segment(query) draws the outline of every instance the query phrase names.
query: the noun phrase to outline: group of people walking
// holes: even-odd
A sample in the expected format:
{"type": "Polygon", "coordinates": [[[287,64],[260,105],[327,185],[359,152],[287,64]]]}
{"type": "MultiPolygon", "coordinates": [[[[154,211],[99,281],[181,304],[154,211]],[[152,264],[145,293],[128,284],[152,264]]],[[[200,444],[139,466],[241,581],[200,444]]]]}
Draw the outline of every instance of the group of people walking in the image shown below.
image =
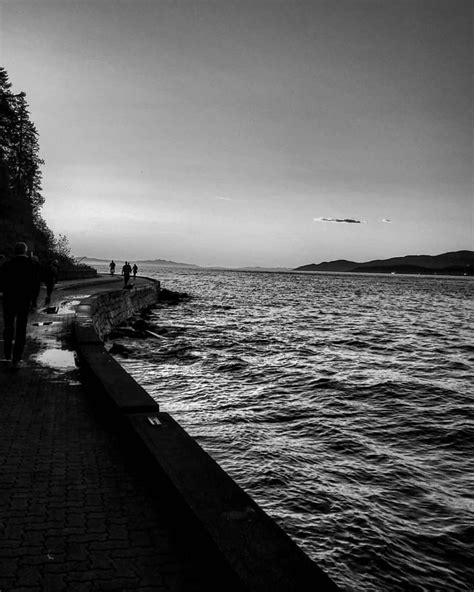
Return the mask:
{"type": "Polygon", "coordinates": [[[37,257],[28,255],[28,248],[25,242],[17,242],[14,247],[14,255],[9,259],[2,257],[0,264],[0,290],[3,294],[3,315],[4,329],[3,333],[4,345],[4,355],[6,360],[11,361],[14,368],[18,366],[21,361],[25,344],[27,323],[29,312],[36,309],[41,283],[45,283],[46,289],[45,305],[50,304],[52,293],[58,277],[58,271],[57,260],[50,260],[42,264],[37,257]]]}
{"type": "MultiPolygon", "coordinates": [[[[127,260],[122,267],[122,273],[124,280],[124,287],[127,286],[131,276],[133,273],[133,279],[136,280],[136,275],[138,271],[138,266],[134,263],[133,268],[127,260]]],[[[116,265],[114,261],[115,260],[111,260],[110,265],[109,263],[110,274],[113,275],[115,274],[116,265]]]]}

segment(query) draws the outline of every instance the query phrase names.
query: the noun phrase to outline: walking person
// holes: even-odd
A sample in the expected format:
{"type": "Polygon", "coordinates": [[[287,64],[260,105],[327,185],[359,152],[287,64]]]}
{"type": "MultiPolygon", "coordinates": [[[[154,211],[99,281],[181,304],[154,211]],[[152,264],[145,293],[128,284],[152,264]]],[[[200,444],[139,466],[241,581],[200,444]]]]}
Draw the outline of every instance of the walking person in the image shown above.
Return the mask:
{"type": "Polygon", "coordinates": [[[27,255],[27,245],[23,242],[17,242],[14,248],[14,257],[2,265],[0,272],[0,284],[3,290],[4,350],[5,359],[12,361],[12,367],[16,369],[21,362],[25,345],[27,322],[33,295],[37,281],[37,272],[33,261],[27,255]]]}
{"type": "Polygon", "coordinates": [[[110,275],[114,275],[115,273],[116,264],[115,263],[112,259],[109,265],[110,271],[110,275]]]}
{"type": "Polygon", "coordinates": [[[133,276],[134,281],[136,279],[136,275],[138,270],[138,268],[136,264],[134,264],[132,268],[133,276]]]}
{"type": "Polygon", "coordinates": [[[31,303],[31,310],[32,312],[36,311],[37,307],[37,302],[40,290],[41,284],[41,269],[38,257],[30,253],[30,258],[33,264],[35,273],[35,282],[32,294],[31,303]]]}
{"type": "Polygon", "coordinates": [[[42,273],[42,279],[45,284],[47,293],[45,300],[45,305],[49,305],[51,301],[51,296],[58,277],[58,273],[57,260],[50,260],[44,267],[42,273]]]}
{"type": "Polygon", "coordinates": [[[124,261],[126,262],[122,268],[122,274],[124,278],[124,287],[127,287],[132,269],[128,261],[124,261]]]}

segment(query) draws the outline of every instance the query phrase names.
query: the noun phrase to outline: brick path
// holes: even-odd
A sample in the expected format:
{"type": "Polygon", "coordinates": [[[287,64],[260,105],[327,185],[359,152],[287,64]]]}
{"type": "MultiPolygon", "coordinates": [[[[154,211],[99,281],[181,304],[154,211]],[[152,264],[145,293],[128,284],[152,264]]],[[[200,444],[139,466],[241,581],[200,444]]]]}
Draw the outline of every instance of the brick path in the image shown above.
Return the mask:
{"type": "MultiPolygon", "coordinates": [[[[37,357],[43,348],[70,349],[71,314],[49,315],[40,312],[30,316],[26,366],[14,373],[3,361],[0,370],[0,592],[67,591],[192,591],[225,589],[211,579],[204,567],[177,538],[163,508],[124,461],[116,437],[105,430],[92,412],[74,366],[56,370],[40,364],[37,357]]],[[[100,288],[86,286],[86,279],[83,286],[54,292],[52,305],[80,293],[90,294],[100,288]]],[[[110,289],[110,285],[101,285],[100,289],[110,289]]],[[[0,346],[3,359],[3,341],[0,346]]]]}

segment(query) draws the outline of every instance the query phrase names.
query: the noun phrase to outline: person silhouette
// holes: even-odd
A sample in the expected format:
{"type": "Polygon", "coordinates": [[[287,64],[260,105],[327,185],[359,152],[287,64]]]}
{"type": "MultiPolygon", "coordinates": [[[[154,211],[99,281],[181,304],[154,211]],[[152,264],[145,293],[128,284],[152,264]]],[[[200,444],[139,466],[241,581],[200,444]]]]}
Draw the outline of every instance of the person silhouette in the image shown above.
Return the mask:
{"type": "Polygon", "coordinates": [[[116,265],[114,261],[115,260],[111,260],[110,265],[109,263],[110,273],[112,275],[114,275],[115,271],[116,265]]]}
{"type": "Polygon", "coordinates": [[[42,273],[42,278],[44,283],[46,287],[46,292],[45,305],[49,305],[51,301],[51,297],[53,290],[58,278],[58,262],[55,258],[54,260],[49,260],[43,268],[42,273]]]}
{"type": "Polygon", "coordinates": [[[122,274],[124,278],[124,287],[127,287],[132,269],[128,261],[124,261],[126,262],[122,268],[122,274]]]}
{"type": "Polygon", "coordinates": [[[40,290],[41,284],[41,268],[39,259],[36,255],[30,254],[30,258],[33,263],[35,272],[35,283],[31,301],[31,310],[32,312],[36,311],[37,307],[37,302],[40,290]]]}
{"type": "Polygon", "coordinates": [[[14,257],[2,265],[0,271],[0,283],[3,292],[4,348],[5,359],[12,361],[12,366],[15,370],[21,362],[25,345],[28,316],[37,283],[37,269],[33,260],[27,256],[27,245],[23,242],[17,242],[14,247],[14,257]]]}
{"type": "Polygon", "coordinates": [[[138,270],[138,268],[136,264],[134,264],[132,268],[133,276],[134,281],[136,279],[136,275],[138,270]]]}

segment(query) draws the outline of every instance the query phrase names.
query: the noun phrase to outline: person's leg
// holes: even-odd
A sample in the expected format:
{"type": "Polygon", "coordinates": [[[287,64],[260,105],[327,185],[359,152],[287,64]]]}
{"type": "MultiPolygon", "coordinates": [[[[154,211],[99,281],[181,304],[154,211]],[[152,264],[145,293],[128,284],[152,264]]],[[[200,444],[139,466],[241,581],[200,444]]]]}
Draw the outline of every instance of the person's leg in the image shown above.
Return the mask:
{"type": "Polygon", "coordinates": [[[14,364],[22,359],[23,351],[25,346],[26,336],[26,332],[28,316],[28,312],[29,312],[27,307],[23,307],[17,311],[16,319],[15,334],[15,340],[13,348],[13,356],[12,360],[14,364]]]}
{"type": "Polygon", "coordinates": [[[6,302],[4,302],[3,309],[4,331],[3,330],[4,348],[4,354],[6,359],[11,359],[12,351],[12,346],[14,331],[14,321],[15,317],[13,308],[6,302]]]}

